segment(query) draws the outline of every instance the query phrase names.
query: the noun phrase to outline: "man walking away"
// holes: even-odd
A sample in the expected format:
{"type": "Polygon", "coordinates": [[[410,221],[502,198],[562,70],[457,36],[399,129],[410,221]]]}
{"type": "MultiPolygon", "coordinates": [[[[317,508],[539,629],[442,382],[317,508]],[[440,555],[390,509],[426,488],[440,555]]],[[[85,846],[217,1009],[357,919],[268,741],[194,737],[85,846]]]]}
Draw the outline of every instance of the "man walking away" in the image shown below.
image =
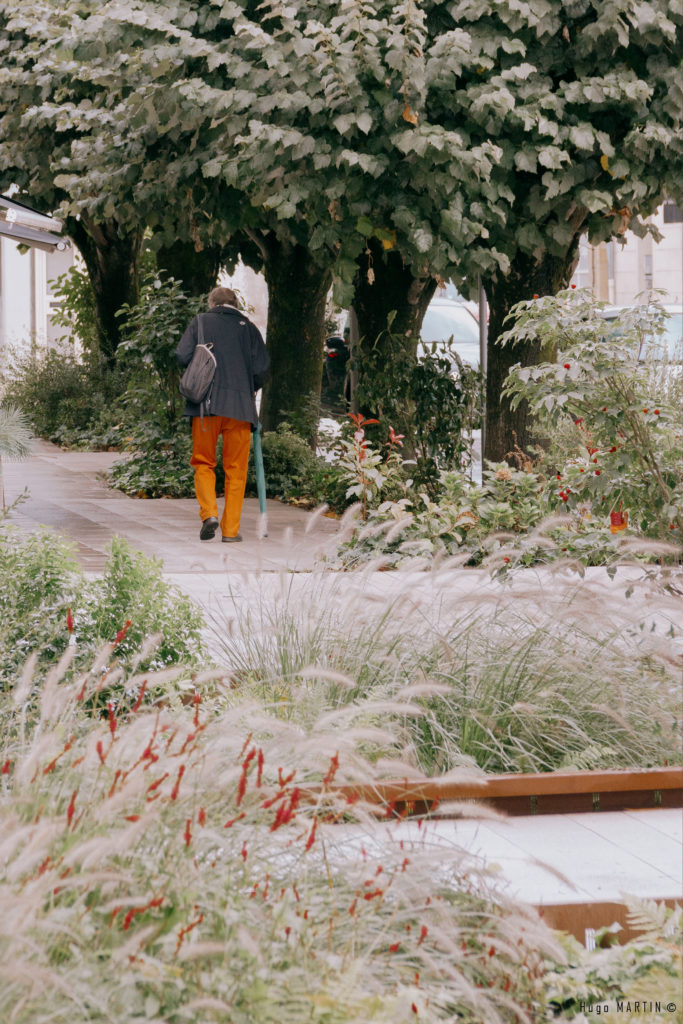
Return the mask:
{"type": "Polygon", "coordinates": [[[237,297],[232,289],[217,286],[209,295],[209,311],[193,318],[178,344],[175,357],[183,368],[189,364],[199,340],[200,316],[204,343],[212,345],[217,364],[214,379],[204,405],[206,412],[202,417],[199,404],[187,401],[184,415],[192,419],[193,452],[191,462],[194,472],[194,483],[202,522],[200,540],[213,539],[219,525],[215,486],[216,449],[219,435],[223,436],[223,463],[225,474],[225,507],[220,523],[223,542],[242,541],[239,530],[247,473],[251,434],[258,421],[255,394],[263,385],[267,377],[270,359],[260,332],[237,307],[237,297]]]}

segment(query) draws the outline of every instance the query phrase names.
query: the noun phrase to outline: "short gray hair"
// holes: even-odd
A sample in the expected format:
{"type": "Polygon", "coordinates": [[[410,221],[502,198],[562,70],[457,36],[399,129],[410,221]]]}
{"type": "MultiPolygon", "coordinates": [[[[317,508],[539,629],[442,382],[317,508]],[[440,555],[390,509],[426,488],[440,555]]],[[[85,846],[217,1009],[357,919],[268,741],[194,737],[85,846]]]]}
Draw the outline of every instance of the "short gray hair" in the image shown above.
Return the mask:
{"type": "Polygon", "coordinates": [[[228,305],[237,307],[238,303],[237,296],[233,290],[227,287],[220,286],[215,288],[209,293],[208,300],[209,309],[222,305],[228,305]]]}

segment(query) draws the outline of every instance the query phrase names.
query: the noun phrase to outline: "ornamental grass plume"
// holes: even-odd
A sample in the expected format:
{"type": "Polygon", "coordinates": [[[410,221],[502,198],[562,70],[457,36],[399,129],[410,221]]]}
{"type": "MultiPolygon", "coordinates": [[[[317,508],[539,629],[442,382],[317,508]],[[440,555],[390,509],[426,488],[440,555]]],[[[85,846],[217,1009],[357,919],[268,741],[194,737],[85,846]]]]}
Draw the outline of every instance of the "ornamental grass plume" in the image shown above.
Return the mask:
{"type": "Polygon", "coordinates": [[[362,750],[366,735],[349,724],[343,731],[322,728],[309,738],[301,727],[246,702],[216,717],[197,700],[178,711],[144,705],[116,723],[85,716],[71,686],[65,683],[60,706],[22,737],[18,728],[0,750],[0,763],[10,766],[0,778],[0,980],[3,1022],[45,1024],[49,1021],[229,1021],[239,1024],[312,1021],[339,1022],[532,1022],[540,1004],[543,955],[561,956],[552,936],[536,916],[498,893],[481,865],[457,850],[439,847],[437,860],[428,832],[400,840],[391,823],[377,821],[363,803],[342,796],[335,782],[358,785],[378,776],[362,750]]]}
{"type": "Polygon", "coordinates": [[[248,581],[235,597],[230,629],[220,617],[214,622],[222,647],[222,659],[232,672],[231,702],[259,699],[277,716],[313,734],[320,717],[337,708],[345,727],[383,728],[387,738],[369,737],[364,752],[373,758],[396,754],[397,743],[415,768],[433,775],[467,763],[489,772],[640,767],[681,761],[680,690],[682,655],[679,598],[639,570],[612,582],[603,572],[580,580],[560,569],[520,574],[503,586],[482,571],[454,572],[449,560],[428,573],[400,570],[390,574],[366,570],[334,576],[322,573],[288,581],[274,600],[262,600],[248,581]],[[402,695],[417,682],[428,689],[410,700],[422,713],[409,713],[402,695]]]}

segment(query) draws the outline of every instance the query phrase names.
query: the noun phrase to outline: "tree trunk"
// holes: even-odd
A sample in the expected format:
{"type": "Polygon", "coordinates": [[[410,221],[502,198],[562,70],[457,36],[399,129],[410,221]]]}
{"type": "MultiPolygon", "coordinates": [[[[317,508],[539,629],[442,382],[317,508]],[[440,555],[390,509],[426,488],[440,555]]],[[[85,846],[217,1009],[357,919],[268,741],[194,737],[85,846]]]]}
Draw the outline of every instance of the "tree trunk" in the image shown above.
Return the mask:
{"type": "Polygon", "coordinates": [[[512,325],[504,321],[513,306],[520,301],[532,299],[536,295],[553,295],[568,285],[575,268],[577,249],[575,245],[563,258],[545,253],[540,261],[523,254],[517,255],[510,273],[505,278],[501,275],[485,280],[484,284],[490,310],[488,330],[486,393],[485,459],[494,462],[503,461],[516,449],[527,451],[532,441],[531,430],[533,426],[527,403],[522,401],[513,412],[510,408],[509,400],[502,396],[502,390],[510,368],[517,363],[528,366],[553,358],[553,354],[535,342],[501,347],[496,344],[498,337],[512,325]]]}
{"type": "Polygon", "coordinates": [[[117,348],[122,339],[123,319],[115,314],[125,304],[135,305],[139,299],[139,263],[144,227],[126,234],[119,234],[117,223],[113,220],[96,224],[90,224],[83,220],[68,223],[67,230],[83,256],[95,296],[95,308],[99,341],[102,355],[110,366],[114,363],[117,348]]]}
{"type": "Polygon", "coordinates": [[[295,430],[307,438],[313,446],[316,440],[322,378],[324,333],[326,301],[332,278],[331,267],[323,270],[304,246],[280,240],[271,231],[253,236],[263,255],[264,273],[268,287],[267,345],[271,360],[270,375],[263,392],[261,415],[264,430],[274,430],[283,420],[289,420],[295,430]]]}
{"type": "Polygon", "coordinates": [[[388,316],[394,310],[395,314],[390,333],[408,341],[418,337],[424,315],[436,289],[437,283],[434,277],[415,277],[411,269],[405,265],[400,252],[394,251],[385,252],[381,242],[375,239],[370,239],[365,251],[357,260],[359,267],[354,284],[355,288],[353,304],[358,320],[359,345],[362,351],[378,345],[380,348],[391,343],[387,333],[388,316]]]}
{"type": "Polygon", "coordinates": [[[173,245],[159,248],[156,255],[157,268],[182,283],[185,291],[194,296],[206,296],[217,284],[218,275],[224,262],[222,246],[211,246],[197,252],[192,241],[177,240],[173,245]]]}

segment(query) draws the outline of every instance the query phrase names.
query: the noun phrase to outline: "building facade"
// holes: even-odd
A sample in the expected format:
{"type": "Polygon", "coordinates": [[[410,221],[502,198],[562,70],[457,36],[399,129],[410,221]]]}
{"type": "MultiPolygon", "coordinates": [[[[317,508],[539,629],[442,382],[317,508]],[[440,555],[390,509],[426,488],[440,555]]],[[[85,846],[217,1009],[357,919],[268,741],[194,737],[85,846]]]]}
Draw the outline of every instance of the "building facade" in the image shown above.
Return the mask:
{"type": "Polygon", "coordinates": [[[667,201],[651,219],[663,238],[657,243],[650,234],[642,239],[628,231],[621,240],[615,240],[595,246],[590,246],[585,238],[581,241],[579,262],[572,282],[578,286],[590,288],[597,298],[615,306],[629,306],[654,289],[661,289],[665,294],[658,296],[667,305],[680,305],[683,301],[683,212],[673,201],[667,201]]]}

